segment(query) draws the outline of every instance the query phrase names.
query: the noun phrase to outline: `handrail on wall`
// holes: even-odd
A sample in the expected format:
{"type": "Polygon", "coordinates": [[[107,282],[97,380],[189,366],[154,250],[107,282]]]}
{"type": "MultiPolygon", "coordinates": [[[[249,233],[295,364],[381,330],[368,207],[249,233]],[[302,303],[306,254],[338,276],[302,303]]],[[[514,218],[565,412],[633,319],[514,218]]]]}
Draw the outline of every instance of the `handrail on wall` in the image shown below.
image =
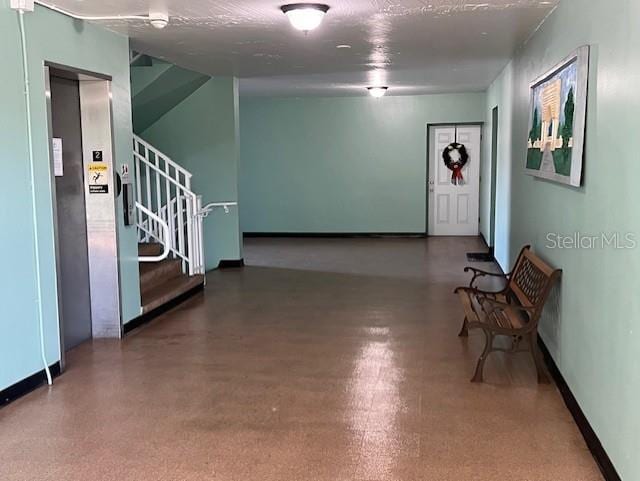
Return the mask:
{"type": "Polygon", "coordinates": [[[238,206],[237,202],[228,201],[230,202],[211,202],[200,208],[197,214],[203,217],[203,218],[208,216],[215,208],[223,208],[225,213],[225,214],[229,214],[229,208],[233,206],[238,206]]]}

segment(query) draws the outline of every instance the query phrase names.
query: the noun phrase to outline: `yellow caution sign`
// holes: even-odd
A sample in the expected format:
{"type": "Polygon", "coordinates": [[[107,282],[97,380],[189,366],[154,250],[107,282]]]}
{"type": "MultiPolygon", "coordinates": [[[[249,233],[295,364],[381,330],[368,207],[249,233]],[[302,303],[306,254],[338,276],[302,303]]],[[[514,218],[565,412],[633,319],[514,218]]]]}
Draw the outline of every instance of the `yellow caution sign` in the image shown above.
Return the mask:
{"type": "Polygon", "coordinates": [[[108,165],[103,163],[95,162],[88,165],[89,174],[88,178],[89,184],[89,192],[92,194],[108,194],[108,165]]]}
{"type": "Polygon", "coordinates": [[[89,172],[104,172],[108,171],[108,166],[105,164],[93,163],[89,165],[89,172]]]}

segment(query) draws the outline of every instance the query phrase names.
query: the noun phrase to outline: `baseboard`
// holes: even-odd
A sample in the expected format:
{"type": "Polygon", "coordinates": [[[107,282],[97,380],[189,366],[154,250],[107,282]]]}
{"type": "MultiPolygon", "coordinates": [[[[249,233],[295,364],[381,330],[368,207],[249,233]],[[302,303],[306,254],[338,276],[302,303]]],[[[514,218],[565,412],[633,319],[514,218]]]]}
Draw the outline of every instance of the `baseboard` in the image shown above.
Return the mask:
{"type": "MultiPolygon", "coordinates": [[[[43,385],[47,381],[45,369],[42,370],[15,384],[1,391],[0,392],[0,408],[31,392],[43,385]]],[[[61,374],[60,363],[58,362],[50,366],[50,371],[53,378],[57,377],[61,374]]]]}
{"type": "Polygon", "coordinates": [[[487,241],[483,233],[481,232],[480,231],[479,235],[481,239],[487,248],[489,248],[488,242],[487,241]]]}
{"type": "MultiPolygon", "coordinates": [[[[548,370],[555,382],[568,410],[571,414],[600,470],[606,481],[622,481],[600,441],[566,382],[543,340],[538,335],[538,344],[541,351],[548,370]]],[[[502,273],[505,273],[496,261],[496,263],[502,273]]]]}
{"type": "Polygon", "coordinates": [[[234,268],[240,268],[245,266],[244,259],[240,259],[236,260],[220,260],[218,267],[219,269],[234,268]]]}
{"type": "Polygon", "coordinates": [[[139,327],[150,322],[156,318],[172,309],[190,298],[204,289],[204,284],[195,287],[173,299],[167,303],[130,321],[123,326],[123,332],[125,335],[139,327]]]}
{"type": "Polygon", "coordinates": [[[246,232],[242,235],[247,238],[264,238],[268,237],[281,238],[424,238],[428,236],[424,233],[343,233],[308,233],[286,232],[246,232]]]}
{"type": "Polygon", "coordinates": [[[483,233],[481,231],[480,234],[479,233],[481,239],[489,251],[489,252],[492,256],[495,254],[495,250],[494,246],[489,246],[489,244],[486,239],[483,233]]]}
{"type": "Polygon", "coordinates": [[[586,443],[606,481],[622,481],[609,457],[596,434],[563,377],[548,349],[542,339],[538,336],[538,343],[548,369],[554,380],[562,396],[567,407],[584,438],[586,443]]]}

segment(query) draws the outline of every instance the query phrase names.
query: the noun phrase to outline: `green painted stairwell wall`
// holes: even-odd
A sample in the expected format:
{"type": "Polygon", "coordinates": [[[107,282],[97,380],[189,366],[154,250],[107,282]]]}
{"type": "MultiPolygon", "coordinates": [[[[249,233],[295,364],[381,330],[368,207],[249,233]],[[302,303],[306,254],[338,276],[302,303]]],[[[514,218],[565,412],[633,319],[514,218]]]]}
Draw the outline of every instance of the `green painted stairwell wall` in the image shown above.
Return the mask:
{"type": "Polygon", "coordinates": [[[540,327],[541,335],[573,393],[623,480],[640,480],[640,409],[640,274],[640,217],[636,210],[640,199],[637,138],[640,131],[640,3],[636,0],[597,1],[589,0],[562,0],[557,8],[492,85],[487,94],[486,118],[490,119],[491,111],[497,104],[500,110],[498,189],[498,219],[506,224],[496,237],[496,255],[504,268],[512,262],[522,244],[531,243],[539,254],[555,266],[564,270],[557,298],[546,311],[540,327]],[[580,46],[591,44],[590,77],[583,187],[574,188],[530,177],[524,173],[528,124],[528,84],[580,46]],[[601,248],[598,241],[595,248],[553,248],[546,235],[572,236],[576,233],[587,236],[632,234],[638,243],[634,249],[601,248]]]}
{"type": "Polygon", "coordinates": [[[165,114],[187,98],[207,81],[211,77],[147,56],[151,65],[131,65],[131,74],[132,106],[134,132],[138,134],[148,129],[165,114]]]}
{"type": "MultiPolygon", "coordinates": [[[[232,78],[210,78],[185,99],[163,115],[147,129],[140,133],[142,137],[193,174],[192,185],[193,191],[203,196],[203,203],[229,201],[238,202],[238,166],[239,158],[238,93],[237,79],[232,78]]],[[[242,258],[242,245],[239,224],[238,208],[232,206],[228,215],[218,208],[204,220],[205,259],[207,270],[216,268],[221,260],[238,260],[242,258]]]]}

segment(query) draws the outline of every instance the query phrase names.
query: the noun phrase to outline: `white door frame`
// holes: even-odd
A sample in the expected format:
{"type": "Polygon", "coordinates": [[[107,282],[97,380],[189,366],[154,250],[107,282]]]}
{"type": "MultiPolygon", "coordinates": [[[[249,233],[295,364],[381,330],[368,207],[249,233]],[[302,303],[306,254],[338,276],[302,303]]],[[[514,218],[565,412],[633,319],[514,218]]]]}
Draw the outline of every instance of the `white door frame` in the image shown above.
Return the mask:
{"type": "MultiPolygon", "coordinates": [[[[431,123],[427,124],[426,135],[426,176],[425,181],[426,189],[425,196],[426,214],[425,224],[426,230],[425,232],[426,236],[431,236],[433,229],[431,210],[433,207],[430,202],[431,190],[433,187],[430,183],[430,164],[433,146],[431,136],[432,130],[439,127],[467,127],[476,126],[480,128],[480,165],[479,174],[478,197],[480,200],[480,194],[482,178],[480,176],[482,171],[481,167],[483,160],[482,155],[483,151],[484,133],[484,122],[480,121],[476,122],[449,122],[431,123]]],[[[478,220],[478,227],[480,224],[480,220],[478,220]]]]}

